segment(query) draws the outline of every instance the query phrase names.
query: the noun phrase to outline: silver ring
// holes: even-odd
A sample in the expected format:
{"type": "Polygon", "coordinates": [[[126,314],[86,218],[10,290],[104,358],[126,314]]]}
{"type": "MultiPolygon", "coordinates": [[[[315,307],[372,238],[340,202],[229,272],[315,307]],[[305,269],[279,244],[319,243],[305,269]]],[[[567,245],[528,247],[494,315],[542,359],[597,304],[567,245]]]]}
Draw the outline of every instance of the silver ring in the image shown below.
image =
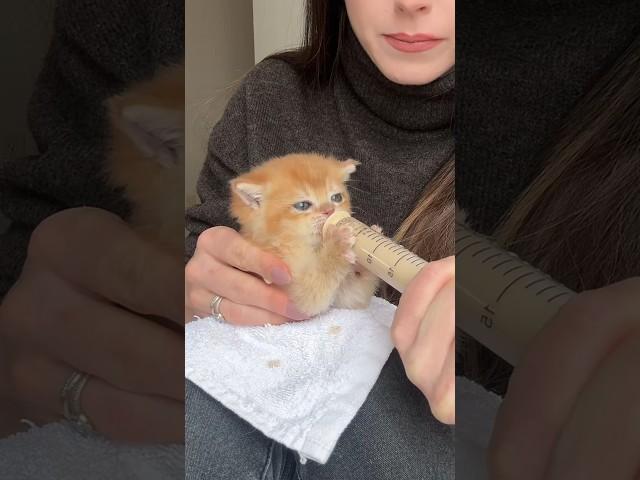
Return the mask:
{"type": "Polygon", "coordinates": [[[81,408],[81,398],[82,392],[86,384],[90,377],[87,373],[77,371],[73,371],[66,381],[61,390],[60,394],[63,404],[63,414],[66,419],[77,427],[83,430],[93,430],[90,422],[88,418],[81,408]]]}
{"type": "Polygon", "coordinates": [[[224,317],[220,311],[220,304],[224,298],[218,295],[214,295],[214,296],[210,303],[210,308],[212,316],[217,320],[225,322],[226,321],[224,317]]]}

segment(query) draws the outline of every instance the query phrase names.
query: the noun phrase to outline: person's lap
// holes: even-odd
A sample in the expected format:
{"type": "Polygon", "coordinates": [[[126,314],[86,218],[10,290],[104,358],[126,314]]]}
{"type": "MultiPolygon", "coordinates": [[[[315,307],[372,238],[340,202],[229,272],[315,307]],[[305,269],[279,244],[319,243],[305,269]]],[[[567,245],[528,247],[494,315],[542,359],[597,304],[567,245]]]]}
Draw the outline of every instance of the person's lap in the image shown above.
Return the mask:
{"type": "Polygon", "coordinates": [[[455,478],[454,467],[454,428],[443,425],[433,418],[423,396],[407,379],[400,359],[394,350],[374,388],[358,413],[341,437],[327,464],[321,465],[311,461],[301,466],[298,455],[269,439],[191,383],[187,381],[186,394],[186,479],[200,479],[233,480],[238,479],[281,480],[418,480],[455,478]]]}
{"type": "Polygon", "coordinates": [[[220,480],[273,480],[283,478],[296,478],[285,474],[285,468],[295,467],[296,458],[287,449],[266,437],[260,432],[211,397],[190,381],[186,381],[185,396],[185,479],[220,480]]]}

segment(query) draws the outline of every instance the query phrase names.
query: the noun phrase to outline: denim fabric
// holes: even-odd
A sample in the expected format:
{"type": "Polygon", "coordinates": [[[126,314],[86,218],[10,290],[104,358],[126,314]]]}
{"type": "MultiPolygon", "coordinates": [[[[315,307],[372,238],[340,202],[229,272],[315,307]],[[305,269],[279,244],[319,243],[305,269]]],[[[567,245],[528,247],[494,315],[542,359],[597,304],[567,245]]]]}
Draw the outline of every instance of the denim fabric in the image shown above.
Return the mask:
{"type": "Polygon", "coordinates": [[[327,464],[321,465],[311,461],[301,465],[297,454],[269,439],[190,382],[186,386],[186,479],[235,480],[425,480],[454,479],[454,429],[441,424],[432,417],[423,396],[407,379],[400,358],[394,350],[374,388],[353,421],[344,432],[327,464]]]}
{"type": "Polygon", "coordinates": [[[295,474],[296,464],[294,453],[268,438],[207,394],[189,380],[186,384],[185,429],[185,462],[186,480],[260,480],[295,479],[291,474],[287,475],[287,470],[295,474]]]}

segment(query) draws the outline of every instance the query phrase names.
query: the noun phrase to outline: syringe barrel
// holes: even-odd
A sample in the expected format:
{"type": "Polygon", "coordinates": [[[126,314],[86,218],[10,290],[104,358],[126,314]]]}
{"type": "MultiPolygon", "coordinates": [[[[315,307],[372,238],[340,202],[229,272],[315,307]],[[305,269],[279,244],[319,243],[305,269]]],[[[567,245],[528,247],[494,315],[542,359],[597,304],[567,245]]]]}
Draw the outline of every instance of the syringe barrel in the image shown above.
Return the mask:
{"type": "Polygon", "coordinates": [[[540,330],[575,293],[514,255],[502,249],[489,239],[474,232],[462,224],[456,224],[456,323],[461,329],[513,365],[517,364],[527,345],[540,330]]]}
{"type": "Polygon", "coordinates": [[[424,266],[427,262],[387,237],[375,231],[368,226],[352,217],[345,211],[337,211],[328,218],[323,228],[323,236],[326,235],[326,230],[329,225],[348,225],[353,229],[356,241],[353,248],[357,263],[365,268],[402,293],[406,287],[424,266]]]}

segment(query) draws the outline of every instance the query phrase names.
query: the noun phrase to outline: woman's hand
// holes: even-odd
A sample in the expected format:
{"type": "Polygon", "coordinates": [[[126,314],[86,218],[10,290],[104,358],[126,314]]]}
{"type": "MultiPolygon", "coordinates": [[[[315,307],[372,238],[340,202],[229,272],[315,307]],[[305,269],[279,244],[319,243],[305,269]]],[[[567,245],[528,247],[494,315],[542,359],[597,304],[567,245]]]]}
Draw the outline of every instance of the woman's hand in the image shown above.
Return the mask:
{"type": "Polygon", "coordinates": [[[561,309],[557,315],[532,342],[522,362],[513,373],[507,394],[498,414],[490,447],[489,465],[492,479],[542,480],[597,479],[625,480],[640,479],[640,327],[640,278],[633,278],[604,288],[579,294],[561,309]]]}
{"type": "Polygon", "coordinates": [[[63,211],[48,218],[37,227],[31,238],[27,259],[20,277],[0,306],[0,438],[21,429],[20,418],[26,418],[39,424],[60,420],[64,414],[60,394],[61,388],[73,371],[85,372],[91,375],[82,393],[81,406],[95,429],[112,439],[135,442],[182,442],[184,438],[184,369],[182,273],[182,264],[144,242],[119,218],[103,210],[80,208],[63,211]],[[163,325],[142,315],[162,317],[163,325]]]}
{"type": "Polygon", "coordinates": [[[455,424],[455,257],[447,258],[427,264],[413,280],[401,297],[391,330],[393,341],[401,357],[408,377],[422,392],[428,400],[433,415],[443,423],[455,424]]]}
{"type": "Polygon", "coordinates": [[[218,308],[227,322],[239,325],[283,324],[292,320],[301,320],[309,318],[300,312],[289,299],[286,293],[276,286],[283,286],[291,282],[291,275],[286,264],[276,256],[260,250],[249,243],[234,230],[228,227],[218,226],[206,230],[199,236],[196,249],[185,269],[185,320],[190,321],[194,315],[211,316],[211,302],[216,294],[224,298],[218,308]]]}

